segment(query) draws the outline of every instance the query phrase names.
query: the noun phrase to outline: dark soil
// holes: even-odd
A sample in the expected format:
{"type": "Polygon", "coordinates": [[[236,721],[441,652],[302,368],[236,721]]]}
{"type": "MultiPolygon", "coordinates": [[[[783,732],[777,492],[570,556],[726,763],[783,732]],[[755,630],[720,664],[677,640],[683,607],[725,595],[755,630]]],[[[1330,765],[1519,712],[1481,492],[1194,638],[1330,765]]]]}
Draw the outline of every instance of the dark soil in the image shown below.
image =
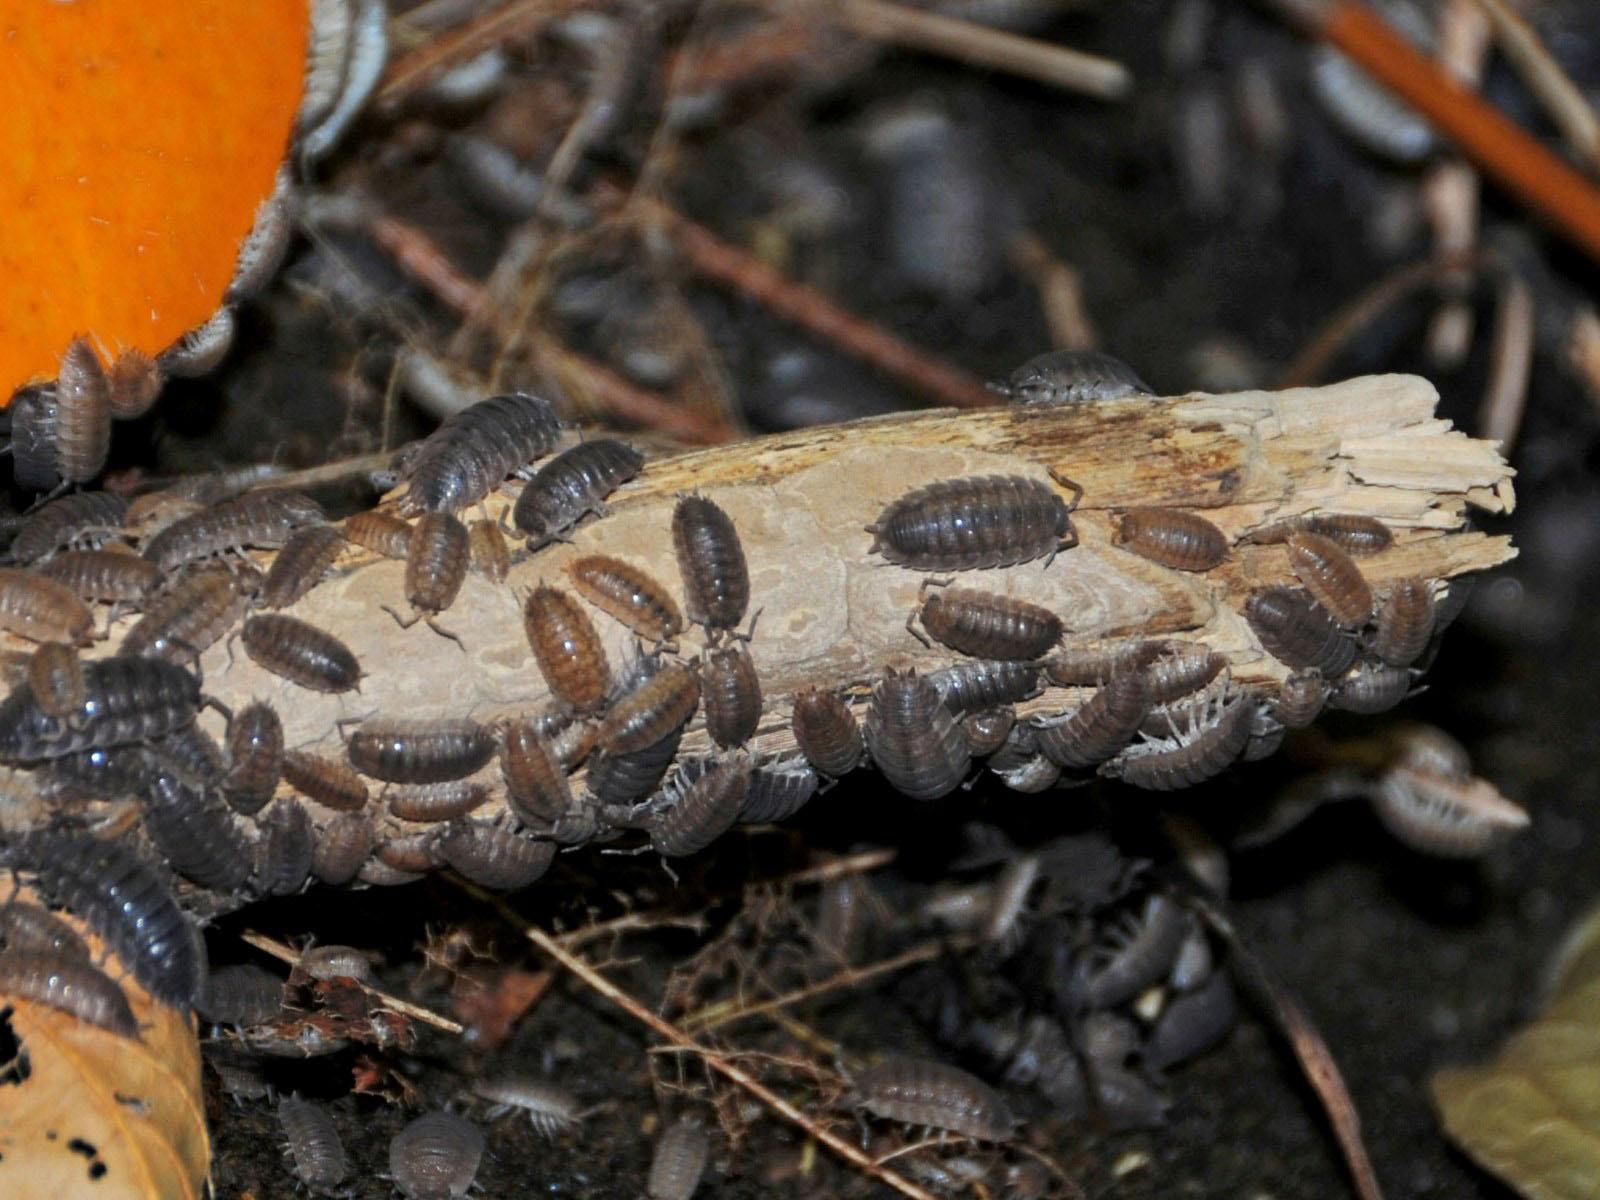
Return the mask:
{"type": "MultiPolygon", "coordinates": [[[[1131,63],[1140,82],[1129,104],[1107,106],[917,55],[887,55],[871,72],[804,92],[775,87],[741,99],[725,121],[687,144],[668,191],[680,208],[736,241],[764,207],[745,177],[751,141],[816,159],[841,182],[853,215],[822,244],[801,248],[791,265],[860,313],[986,377],[999,377],[1050,343],[1034,289],[1001,262],[986,285],[958,301],[931,296],[899,276],[888,246],[888,184],[862,151],[862,121],[877,105],[931,95],[956,119],[982,175],[1055,254],[1078,268],[1103,348],[1129,360],[1160,391],[1266,383],[1334,311],[1384,272],[1427,253],[1424,239],[1375,256],[1365,230],[1386,191],[1414,187],[1419,173],[1385,166],[1339,138],[1304,91],[1304,44],[1251,6],[1216,4],[1199,60],[1173,67],[1159,47],[1173,4],[1126,0],[1058,19],[1039,34],[1131,63]],[[1291,148],[1269,162],[1232,131],[1223,205],[1201,212],[1174,159],[1174,121],[1201,90],[1228,90],[1246,59],[1276,73],[1291,115],[1291,148]]],[[[1442,1140],[1425,1086],[1436,1067],[1482,1058],[1536,1009],[1539,971],[1565,928],[1594,902],[1600,879],[1600,742],[1593,717],[1600,618],[1587,596],[1600,572],[1600,413],[1559,354],[1569,317],[1596,277],[1576,256],[1490,193],[1485,237],[1509,248],[1534,281],[1542,314],[1531,396],[1517,451],[1519,512],[1502,525],[1516,534],[1524,556],[1479,591],[1420,695],[1393,718],[1435,723],[1470,747],[1477,769],[1534,815],[1529,833],[1474,865],[1433,862],[1395,846],[1362,804],[1329,805],[1280,842],[1236,860],[1229,910],[1246,942],[1293,992],[1323,1032],[1347,1077],[1380,1178],[1392,1197],[1494,1197],[1508,1194],[1442,1140]]],[[[273,460],[293,466],[378,447],[392,327],[356,308],[332,320],[295,285],[317,279],[322,251],[301,244],[283,282],[245,314],[246,343],[217,378],[175,389],[159,418],[120,436],[124,462],[154,471],[273,460]]],[[[1017,1094],[1045,1146],[1090,1197],[1328,1197],[1348,1191],[1330,1134],[1284,1047],[1260,1013],[1249,1009],[1226,1044],[1172,1074],[1172,1119],[1161,1129],[1108,1135],[1092,1121],[1056,1122],[1036,1096],[1017,1094]]],[[[512,1116],[493,1126],[481,1181],[488,1195],[637,1196],[660,1108],[640,1027],[562,978],[493,1061],[550,1071],[598,1112],[552,1145],[512,1116]]],[[[1078,828],[1103,805],[1122,826],[1148,826],[1155,809],[1142,795],[1011,795],[981,787],[939,815],[948,830],[862,781],[818,799],[791,833],[722,844],[677,894],[689,908],[708,878],[734,884],[747,869],[798,864],[805,849],[897,845],[908,865],[898,886],[922,886],[958,823],[973,816],[1078,828]]],[[[726,365],[743,421],[759,431],[823,412],[833,419],[917,402],[739,299],[694,285],[687,295],[726,365]],[[816,403],[808,409],[773,370],[782,354],[801,354],[816,403]]],[[[448,1003],[442,985],[415,986],[426,934],[466,923],[491,932],[505,960],[537,967],[508,926],[443,882],[381,894],[317,894],[232,919],[213,933],[217,954],[237,956],[236,926],[381,949],[387,986],[440,1008],[448,1003]]],[[[439,231],[469,270],[487,273],[504,230],[470,211],[404,149],[424,114],[364,124],[331,171],[336,184],[377,181],[395,211],[439,231]]],[[[1415,369],[1439,382],[1443,413],[1470,430],[1485,373],[1487,333],[1459,369],[1435,371],[1421,348],[1431,297],[1400,305],[1348,345],[1332,374],[1415,369]]],[[[793,1174],[799,1143],[788,1126],[760,1119],[734,1153],[719,1152],[709,1196],[887,1195],[820,1155],[809,1176],[793,1174]]],[[[349,1097],[351,1058],[274,1063],[274,1082],[332,1102],[358,1167],[351,1196],[387,1196],[387,1140],[409,1115],[372,1097],[349,1097]]],[[[214,1099],[215,1181],[221,1195],[290,1196],[271,1108],[214,1099]]],[[[807,1022],[856,1052],[896,1046],[943,1054],[887,984],[801,1010],[807,1022]]],[[[569,885],[586,873],[600,914],[661,903],[672,892],[653,864],[582,854],[565,866],[569,885]]],[[[433,1106],[455,1100],[477,1059],[449,1038],[425,1035],[415,1055],[385,1058],[433,1106]]],[[[694,953],[699,940],[679,932],[621,942],[613,977],[653,1004],[666,970],[694,953]]],[[[1274,792],[1286,766],[1246,767],[1182,805],[1219,831],[1274,792]]],[[[1579,80],[1596,86],[1600,44],[1576,0],[1536,14],[1579,80]]],[[[367,254],[370,282],[421,328],[449,330],[427,300],[367,254]]],[[[517,901],[535,921],[582,922],[572,886],[517,901]]],[[[1498,66],[1486,90],[1515,116],[1540,124],[1522,87],[1498,66]]],[[[656,1077],[707,1091],[695,1063],[656,1063],[656,1077]]],[[[401,408],[390,439],[426,430],[424,417],[401,408]]],[[[1487,329],[1493,289],[1482,287],[1477,316],[1487,329]]],[[[624,167],[638,148],[626,139],[610,153],[624,167]]],[[[750,1045],[780,1046],[770,1031],[752,1030],[750,1045]]],[[[1343,732],[1370,731],[1379,718],[1343,722],[1343,732]]]]}

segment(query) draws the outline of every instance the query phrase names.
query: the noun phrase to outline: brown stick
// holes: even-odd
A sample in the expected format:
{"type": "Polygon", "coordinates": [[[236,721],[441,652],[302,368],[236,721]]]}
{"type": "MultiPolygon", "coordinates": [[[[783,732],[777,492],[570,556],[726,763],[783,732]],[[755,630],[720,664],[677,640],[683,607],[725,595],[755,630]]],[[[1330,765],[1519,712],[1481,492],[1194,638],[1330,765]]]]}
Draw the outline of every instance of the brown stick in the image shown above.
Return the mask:
{"type": "Polygon", "coordinates": [[[828,12],[833,19],[861,36],[935,53],[1103,100],[1122,100],[1132,91],[1133,77],[1123,64],[1106,58],[1020,36],[986,26],[879,0],[836,0],[828,12]]]}
{"type": "Polygon", "coordinates": [[[1383,1200],[1383,1194],[1362,1139],[1359,1115],[1335,1061],[1325,1041],[1288,992],[1274,977],[1265,963],[1248,948],[1223,912],[1208,902],[1192,896],[1187,901],[1228,944],[1237,976],[1255,993],[1286,1036],[1304,1074],[1324,1108],[1360,1200],[1383,1200]]]}
{"type": "Polygon", "coordinates": [[[379,106],[392,104],[425,85],[449,67],[467,61],[493,47],[510,41],[529,37],[550,22],[569,12],[587,6],[588,0],[511,0],[431,40],[391,63],[385,72],[374,99],[379,106]]]}
{"type": "Polygon", "coordinates": [[[1475,0],[1491,19],[1496,40],[1508,59],[1544,107],[1575,153],[1592,172],[1600,169],[1600,118],[1586,97],[1545,47],[1536,30],[1504,0],[1475,0]]]}
{"type": "Polygon", "coordinates": [[[1436,280],[1467,268],[1476,270],[1490,260],[1490,255],[1481,249],[1467,253],[1431,259],[1405,267],[1380,280],[1336,312],[1282,372],[1278,385],[1283,388],[1309,386],[1321,377],[1344,344],[1409,295],[1430,285],[1436,280]]]}
{"type": "MultiPolygon", "coordinates": [[[[356,979],[356,984],[366,993],[380,1000],[387,1008],[455,1035],[461,1035],[466,1029],[463,1025],[356,979]]],[[[292,947],[261,934],[246,930],[239,935],[244,942],[290,965],[297,965],[302,957],[292,947]]]]}
{"type": "MultiPolygon", "coordinates": [[[[886,331],[851,314],[814,288],[798,283],[660,201],[635,194],[631,201],[646,218],[659,222],[695,272],[741,292],[768,309],[943,404],[961,408],[988,407],[998,403],[998,397],[987,390],[982,381],[915,348],[886,331]]],[[[601,198],[617,203],[621,192],[606,188],[601,198]]]]}
{"type": "Polygon", "coordinates": [[[878,1166],[869,1155],[814,1120],[713,1049],[699,1045],[680,1028],[651,1011],[541,929],[517,919],[525,935],[539,949],[590,987],[676,1048],[699,1056],[708,1067],[744,1090],[854,1166],[912,1200],[936,1200],[930,1193],[899,1175],[878,1166]]]}

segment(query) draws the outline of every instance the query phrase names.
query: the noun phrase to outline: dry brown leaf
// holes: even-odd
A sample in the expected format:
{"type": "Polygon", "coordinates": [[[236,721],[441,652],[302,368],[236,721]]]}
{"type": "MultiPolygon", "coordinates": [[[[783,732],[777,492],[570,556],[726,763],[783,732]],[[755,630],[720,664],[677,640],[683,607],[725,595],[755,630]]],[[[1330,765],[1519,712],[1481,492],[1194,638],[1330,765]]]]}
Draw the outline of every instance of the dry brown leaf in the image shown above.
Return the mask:
{"type": "MultiPolygon", "coordinates": [[[[0,1195],[9,1200],[63,1200],[91,1194],[99,1200],[187,1200],[201,1196],[209,1169],[211,1152],[203,1109],[199,1045],[193,1015],[157,1003],[111,956],[101,966],[122,985],[141,1031],[136,1042],[57,1010],[0,993],[0,1010],[10,1008],[9,1024],[20,1048],[13,1071],[26,1077],[0,1079],[0,1195]]],[[[99,960],[104,948],[88,933],[83,934],[99,960]]]]}
{"type": "Polygon", "coordinates": [[[1600,910],[1584,919],[1567,941],[1552,972],[1554,986],[1550,1003],[1534,1022],[1513,1035],[1490,1063],[1479,1067],[1447,1069],[1436,1074],[1430,1084],[1448,1134],[1479,1163],[1532,1200],[1587,1200],[1600,1194],[1600,910]]]}

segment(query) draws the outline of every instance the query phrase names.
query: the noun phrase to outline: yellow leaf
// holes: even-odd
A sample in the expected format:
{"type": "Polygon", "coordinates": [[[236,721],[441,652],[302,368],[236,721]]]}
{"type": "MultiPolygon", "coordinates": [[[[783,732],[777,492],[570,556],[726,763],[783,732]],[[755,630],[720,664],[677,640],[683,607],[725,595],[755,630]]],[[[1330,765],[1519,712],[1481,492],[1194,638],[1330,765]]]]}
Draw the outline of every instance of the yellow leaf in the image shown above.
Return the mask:
{"type": "Polygon", "coordinates": [[[1490,1064],[1441,1071],[1431,1080],[1432,1093],[1448,1134],[1482,1165],[1532,1200],[1585,1200],[1600,1195],[1600,912],[1586,918],[1566,945],[1551,976],[1556,980],[1550,1004],[1534,1022],[1511,1037],[1490,1064]]]}
{"type": "MultiPolygon", "coordinates": [[[[201,1060],[193,1015],[158,1003],[110,956],[101,967],[122,986],[141,1031],[138,1041],[123,1037],[62,1011],[0,993],[0,1012],[10,1008],[9,1025],[19,1045],[17,1060],[0,1079],[0,1195],[9,1200],[62,1200],[91,1195],[100,1200],[199,1200],[209,1168],[210,1150],[201,1095],[201,1060]]],[[[98,956],[102,951],[94,939],[86,938],[98,956]]]]}

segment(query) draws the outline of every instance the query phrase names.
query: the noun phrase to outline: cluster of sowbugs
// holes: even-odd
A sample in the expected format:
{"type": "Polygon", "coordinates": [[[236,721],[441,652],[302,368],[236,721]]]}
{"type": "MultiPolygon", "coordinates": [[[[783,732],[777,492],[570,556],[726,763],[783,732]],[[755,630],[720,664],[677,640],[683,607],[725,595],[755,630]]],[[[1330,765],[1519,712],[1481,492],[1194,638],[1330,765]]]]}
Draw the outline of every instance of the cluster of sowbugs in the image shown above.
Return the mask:
{"type": "MultiPolygon", "coordinates": [[[[127,502],[98,492],[67,495],[43,504],[20,525],[0,581],[0,627],[40,644],[14,662],[16,684],[0,707],[0,760],[31,768],[57,827],[12,842],[4,857],[50,900],[78,912],[160,1002],[218,1007],[200,939],[163,874],[104,836],[102,802],[135,798],[144,833],[167,865],[192,885],[234,897],[294,894],[310,884],[397,884],[446,868],[489,889],[519,890],[547,873],[559,849],[636,832],[664,860],[699,853],[737,824],[779,821],[801,809],[824,784],[870,764],[907,797],[936,801],[970,781],[977,758],[1011,788],[1030,793],[1102,775],[1159,791],[1191,786],[1272,749],[1326,706],[1378,713],[1404,698],[1463,590],[1411,579],[1374,592],[1358,560],[1391,544],[1390,530],[1368,517],[1313,513],[1252,531],[1244,542],[1283,544],[1296,585],[1256,590],[1241,614],[1266,650],[1292,671],[1274,696],[1236,686],[1221,653],[1168,637],[1061,650],[1064,620],[1044,606],[968,583],[987,569],[1050,561],[1079,544],[1072,517],[1084,491],[1069,479],[993,474],[934,481],[893,500],[864,532],[862,551],[925,576],[905,636],[957,656],[931,672],[888,665],[855,693],[807,688],[789,697],[795,753],[773,759],[756,744],[767,703],[751,646],[758,623],[744,548],[730,514],[706,495],[681,494],[661,535],[675,548],[682,597],[638,565],[607,554],[581,554],[521,597],[529,655],[553,697],[546,709],[492,719],[369,717],[347,733],[342,758],[286,746],[279,714],[260,700],[230,713],[224,746],[201,729],[200,655],[221,641],[296,688],[333,695],[359,690],[365,669],[339,637],[287,612],[333,572],[349,546],[404,562],[402,625],[424,620],[440,634],[469,569],[503,585],[513,558],[567,538],[645,465],[637,451],[613,439],[584,440],[557,452],[562,426],[545,400],[515,393],[466,408],[399,459],[400,503],[332,524],[306,495],[269,488],[206,506],[176,494],[127,502]],[[96,608],[137,616],[114,657],[83,662],[76,650],[97,636],[96,608]],[[461,515],[522,473],[511,525],[461,515]],[[625,625],[640,647],[627,662],[610,662],[590,609],[625,625]],[[1049,684],[1079,701],[1072,709],[1018,716],[1049,684]],[[698,717],[713,753],[681,757],[683,734],[698,717]],[[278,550],[264,574],[243,551],[278,550]],[[698,630],[700,654],[682,658],[679,641],[698,630]],[[502,798],[499,820],[473,815],[502,798]]],[[[1129,1042],[1129,1017],[1106,1015],[1176,970],[1180,943],[1197,935],[1151,892],[1140,907],[1119,909],[1119,932],[1082,981],[1083,1028],[1027,1033],[1077,1047],[1056,1058],[1047,1092],[1072,1072],[1115,1120],[1139,1123],[1160,1107],[1125,1065],[1136,1050],[1154,1071],[1187,1055],[1229,997],[1181,995],[1179,1034],[1148,1021],[1150,1043],[1129,1042]]],[[[870,1072],[856,1083],[868,1111],[998,1140],[1010,1133],[1004,1101],[934,1063],[870,1072]]],[[[9,937],[2,964],[11,990],[136,1037],[122,992],[55,935],[52,944],[9,937]]],[[[1114,546],[1169,571],[1207,572],[1235,553],[1224,533],[1198,512],[1131,508],[1114,513],[1114,546]]],[[[1023,403],[1079,396],[1060,356],[1030,367],[1023,403]]],[[[300,1173],[316,1187],[344,1160],[313,1146],[300,1173]]],[[[317,1122],[291,1103],[284,1126],[315,1140],[317,1122]]]]}

